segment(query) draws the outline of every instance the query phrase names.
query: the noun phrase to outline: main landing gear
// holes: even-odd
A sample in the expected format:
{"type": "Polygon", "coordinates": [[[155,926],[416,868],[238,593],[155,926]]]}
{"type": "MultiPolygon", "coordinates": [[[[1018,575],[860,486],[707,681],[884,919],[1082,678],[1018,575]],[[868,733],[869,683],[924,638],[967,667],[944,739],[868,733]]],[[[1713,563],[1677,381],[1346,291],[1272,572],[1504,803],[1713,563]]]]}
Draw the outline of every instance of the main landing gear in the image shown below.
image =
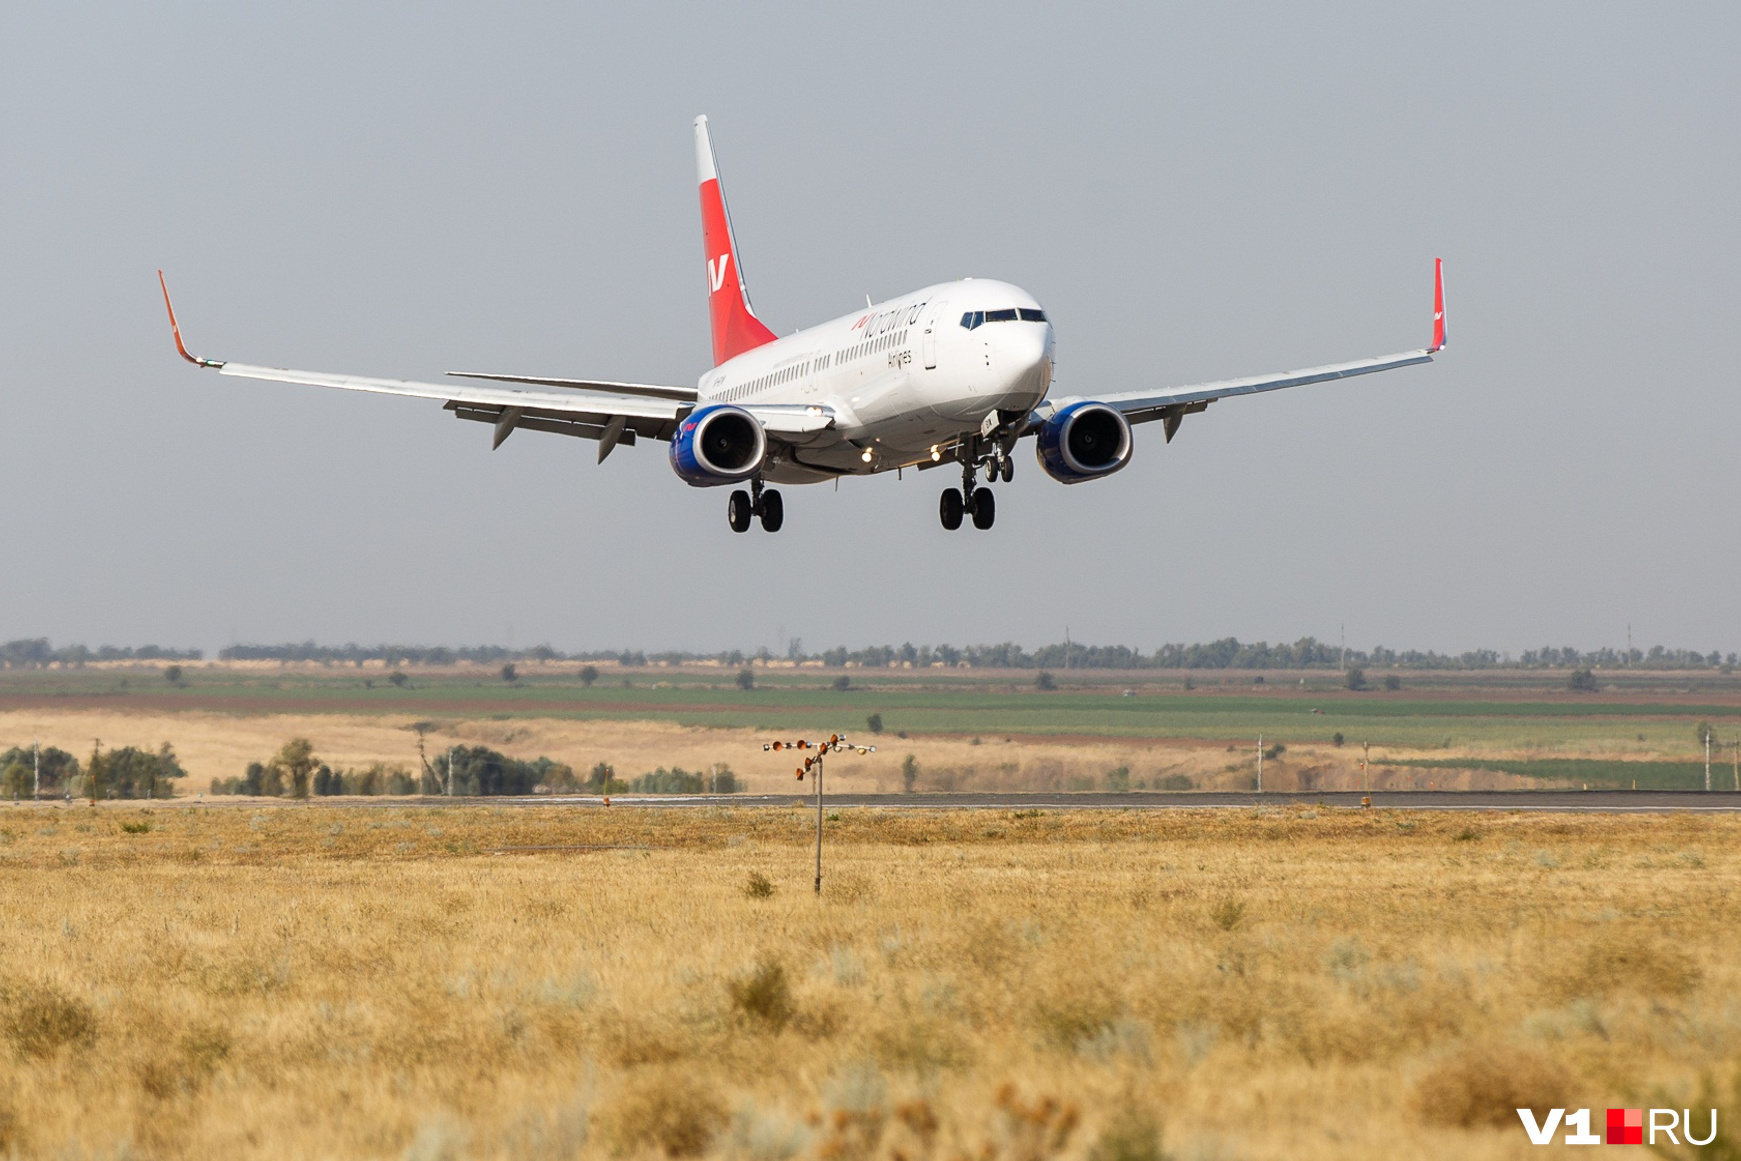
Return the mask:
{"type": "Polygon", "coordinates": [[[963,458],[963,481],[961,489],[949,488],[942,493],[939,511],[941,523],[946,530],[954,531],[961,527],[964,515],[970,516],[975,529],[989,530],[995,522],[995,497],[988,487],[976,486],[976,474],[982,463],[987,484],[1000,478],[1007,483],[1013,479],[1014,463],[1000,446],[981,461],[971,457],[963,458]]]}
{"type": "Polygon", "coordinates": [[[728,522],[734,532],[742,533],[748,530],[754,517],[759,517],[764,531],[771,533],[778,532],[783,524],[783,501],[779,490],[765,489],[760,476],[752,478],[750,491],[734,490],[729,497],[728,508],[728,522]]]}

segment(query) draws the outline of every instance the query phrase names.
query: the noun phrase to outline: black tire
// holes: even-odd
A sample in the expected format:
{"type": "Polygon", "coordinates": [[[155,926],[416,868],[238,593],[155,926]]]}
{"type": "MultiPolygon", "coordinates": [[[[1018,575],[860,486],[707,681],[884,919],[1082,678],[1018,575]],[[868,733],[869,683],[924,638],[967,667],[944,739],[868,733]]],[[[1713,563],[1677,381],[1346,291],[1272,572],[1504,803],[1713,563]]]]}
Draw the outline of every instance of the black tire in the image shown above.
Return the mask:
{"type": "Polygon", "coordinates": [[[768,490],[763,492],[763,508],[760,519],[764,531],[770,533],[779,532],[783,523],[783,503],[780,491],[768,490]]]}
{"type": "Polygon", "coordinates": [[[944,489],[941,496],[939,509],[941,522],[944,528],[951,531],[959,529],[962,525],[965,506],[960,490],[954,488],[944,489]]]}
{"type": "Polygon", "coordinates": [[[748,491],[736,490],[730,494],[728,505],[728,522],[733,532],[742,533],[749,529],[752,518],[752,505],[748,491]]]}
{"type": "Polygon", "coordinates": [[[972,520],[976,529],[987,530],[993,526],[995,519],[995,500],[992,492],[987,488],[975,489],[972,501],[972,520]]]}
{"type": "Polygon", "coordinates": [[[1007,456],[1002,460],[1001,477],[1002,481],[1007,484],[1013,481],[1014,469],[1013,457],[1007,456]]]}
{"type": "Polygon", "coordinates": [[[994,459],[988,459],[985,465],[985,471],[986,483],[992,483],[997,481],[999,473],[998,462],[994,459]]]}

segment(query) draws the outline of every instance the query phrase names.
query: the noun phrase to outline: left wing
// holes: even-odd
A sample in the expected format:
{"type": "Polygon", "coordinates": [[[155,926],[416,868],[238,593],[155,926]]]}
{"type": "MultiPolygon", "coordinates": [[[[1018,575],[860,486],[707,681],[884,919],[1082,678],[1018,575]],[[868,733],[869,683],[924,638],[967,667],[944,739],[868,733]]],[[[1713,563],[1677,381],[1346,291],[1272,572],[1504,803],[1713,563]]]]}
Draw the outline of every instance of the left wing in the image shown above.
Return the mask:
{"type": "MultiPolygon", "coordinates": [[[[554,432],[598,440],[600,463],[619,443],[633,445],[639,437],[670,440],[681,420],[696,408],[693,390],[687,390],[687,398],[651,397],[593,389],[618,387],[681,393],[688,389],[570,380],[561,385],[588,389],[574,393],[506,387],[441,384],[259,366],[192,356],[184,345],[161,270],[160,279],[178,353],[187,361],[229,376],[365,392],[441,400],[459,418],[491,423],[496,428],[492,447],[498,447],[517,428],[554,432]]],[[[822,430],[834,421],[826,407],[751,407],[744,408],[775,436],[804,434],[822,430]]]]}
{"type": "MultiPolygon", "coordinates": [[[[1118,408],[1131,423],[1164,420],[1166,440],[1171,439],[1184,415],[1204,410],[1210,403],[1221,398],[1250,394],[1337,380],[1429,362],[1446,344],[1442,259],[1435,259],[1434,340],[1429,348],[1307,369],[1156,390],[1142,390],[1094,396],[1094,401],[1118,408]]],[[[1041,404],[1041,419],[1076,399],[1072,397],[1041,404]]]]}

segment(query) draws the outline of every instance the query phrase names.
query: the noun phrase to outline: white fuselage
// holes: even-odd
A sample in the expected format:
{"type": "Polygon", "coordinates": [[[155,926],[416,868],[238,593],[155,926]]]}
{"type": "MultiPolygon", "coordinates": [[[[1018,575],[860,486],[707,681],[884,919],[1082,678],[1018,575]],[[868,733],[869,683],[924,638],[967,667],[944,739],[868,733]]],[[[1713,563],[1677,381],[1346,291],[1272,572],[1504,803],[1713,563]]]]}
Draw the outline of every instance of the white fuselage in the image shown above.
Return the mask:
{"type": "Polygon", "coordinates": [[[968,279],[931,286],[762,345],[709,370],[697,383],[700,403],[811,406],[828,409],[834,425],[811,436],[785,439],[786,448],[771,451],[765,474],[774,481],[800,483],[845,473],[869,474],[931,459],[935,448],[976,432],[995,409],[1008,421],[1031,411],[1045,396],[1052,378],[1054,331],[1034,297],[1014,285],[992,280],[968,279]]]}

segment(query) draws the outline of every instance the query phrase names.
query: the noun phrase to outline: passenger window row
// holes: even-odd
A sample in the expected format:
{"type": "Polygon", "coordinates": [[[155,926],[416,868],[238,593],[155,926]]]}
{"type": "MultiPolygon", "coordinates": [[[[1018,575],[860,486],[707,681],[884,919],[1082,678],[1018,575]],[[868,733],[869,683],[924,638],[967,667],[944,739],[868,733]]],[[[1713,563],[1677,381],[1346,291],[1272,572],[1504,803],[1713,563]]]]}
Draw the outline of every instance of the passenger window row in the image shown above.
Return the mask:
{"type": "Polygon", "coordinates": [[[838,361],[843,362],[876,352],[887,350],[905,343],[908,332],[904,329],[898,332],[890,332],[879,338],[855,345],[840,352],[838,361]]]}
{"type": "MultiPolygon", "coordinates": [[[[722,401],[733,402],[770,387],[792,381],[802,377],[810,371],[812,364],[807,362],[789,367],[760,377],[747,383],[728,389],[717,397],[722,401]]],[[[825,365],[824,360],[817,360],[816,367],[825,365]]]]}
{"type": "Polygon", "coordinates": [[[986,323],[1017,321],[1045,323],[1047,319],[1043,310],[1032,308],[1009,308],[989,311],[971,311],[963,314],[960,324],[965,329],[972,330],[986,323]]]}

